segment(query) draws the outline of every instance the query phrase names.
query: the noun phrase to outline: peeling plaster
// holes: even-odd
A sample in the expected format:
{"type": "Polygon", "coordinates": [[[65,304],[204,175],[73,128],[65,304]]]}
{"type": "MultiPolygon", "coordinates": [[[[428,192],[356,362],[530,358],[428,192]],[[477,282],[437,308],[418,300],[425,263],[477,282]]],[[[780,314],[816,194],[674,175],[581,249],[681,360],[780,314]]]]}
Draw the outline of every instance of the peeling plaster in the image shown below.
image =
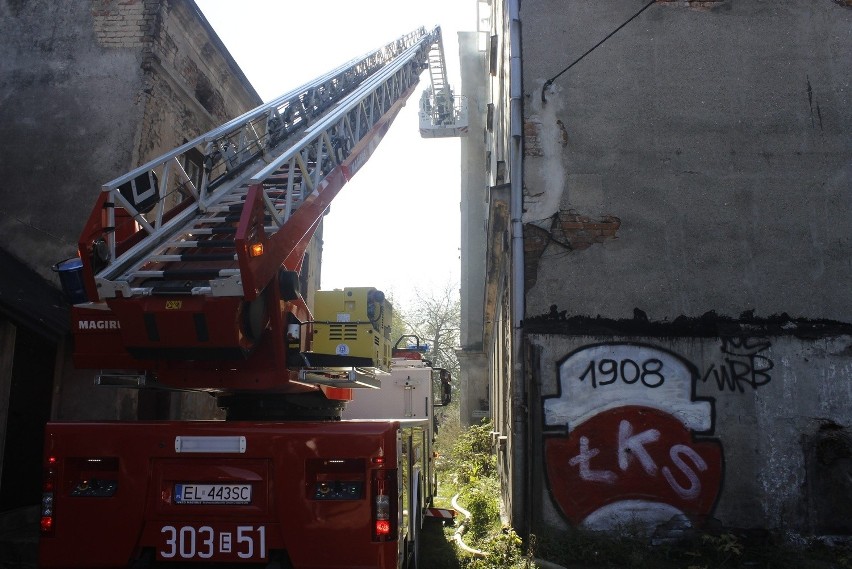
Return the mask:
{"type": "MultiPolygon", "coordinates": [[[[557,86],[552,86],[548,96],[548,103],[544,106],[537,97],[528,98],[531,113],[527,116],[526,121],[536,126],[539,151],[536,155],[525,157],[525,191],[523,222],[526,223],[549,219],[558,211],[565,191],[566,167],[563,149],[568,136],[558,114],[562,109],[561,89],[557,86]]],[[[536,89],[540,91],[545,80],[538,80],[536,89]]]]}

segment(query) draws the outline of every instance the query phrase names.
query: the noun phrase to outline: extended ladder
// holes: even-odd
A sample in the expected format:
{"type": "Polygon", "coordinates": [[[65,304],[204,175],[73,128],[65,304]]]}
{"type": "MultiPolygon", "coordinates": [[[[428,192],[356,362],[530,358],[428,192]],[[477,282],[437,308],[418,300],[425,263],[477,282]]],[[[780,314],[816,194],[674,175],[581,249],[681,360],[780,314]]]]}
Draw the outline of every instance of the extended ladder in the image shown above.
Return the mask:
{"type": "Polygon", "coordinates": [[[90,299],[126,298],[160,294],[178,294],[256,297],[267,282],[258,282],[248,247],[252,239],[246,232],[252,213],[253,198],[261,200],[265,236],[253,236],[257,241],[274,240],[274,256],[265,251],[262,256],[296,271],[313,229],[338,190],[366,159],[416,82],[426,60],[426,54],[439,33],[437,29],[428,34],[422,28],[345,65],[188,143],[104,185],[101,197],[79,242],[84,265],[92,269],[90,299]],[[186,167],[193,155],[203,155],[203,176],[199,183],[188,175],[186,167]],[[257,196],[248,200],[252,188],[257,196]]]}
{"type": "Polygon", "coordinates": [[[79,241],[87,297],[94,302],[76,306],[75,361],[78,367],[131,368],[152,371],[160,382],[174,387],[229,392],[251,390],[299,389],[297,359],[305,344],[293,346],[285,334],[291,324],[311,320],[305,303],[290,285],[322,216],[342,186],[363,166],[414,89],[436,43],[440,43],[440,31],[420,28],[216,129],[104,185],[79,241]],[[112,332],[102,338],[87,333],[94,328],[112,332]]]}
{"type": "Polygon", "coordinates": [[[469,121],[468,116],[467,101],[465,97],[454,95],[447,78],[443,44],[439,31],[439,39],[431,44],[428,57],[430,82],[430,87],[423,91],[420,102],[420,134],[425,138],[436,138],[466,136],[468,132],[469,121]]]}

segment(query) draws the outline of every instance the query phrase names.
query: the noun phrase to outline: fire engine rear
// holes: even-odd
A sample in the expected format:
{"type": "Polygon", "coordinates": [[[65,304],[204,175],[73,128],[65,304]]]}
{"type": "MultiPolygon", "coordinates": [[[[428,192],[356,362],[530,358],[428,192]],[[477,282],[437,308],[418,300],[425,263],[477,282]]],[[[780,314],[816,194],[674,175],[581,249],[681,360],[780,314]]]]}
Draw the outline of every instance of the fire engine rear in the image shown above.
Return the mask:
{"type": "MultiPolygon", "coordinates": [[[[421,104],[421,132],[430,137],[458,136],[467,131],[463,106],[454,107],[444,68],[440,31],[421,28],[247,113],[104,185],[79,240],[79,257],[56,265],[71,301],[76,367],[97,370],[96,383],[137,389],[199,390],[212,394],[227,416],[225,421],[51,422],[46,428],[39,564],[43,568],[119,568],[250,565],[272,569],[401,568],[416,565],[422,513],[434,494],[434,466],[431,452],[434,412],[430,380],[422,380],[420,394],[430,389],[422,415],[392,411],[392,404],[357,419],[341,420],[345,406],[363,390],[396,399],[394,368],[389,334],[392,308],[378,289],[364,287],[317,293],[315,306],[308,306],[297,286],[306,248],[333,198],[371,155],[427,68],[432,82],[421,104]],[[188,153],[205,157],[201,181],[190,179],[182,166],[188,153]]],[[[442,394],[448,394],[448,378],[442,377],[442,394]]]]}

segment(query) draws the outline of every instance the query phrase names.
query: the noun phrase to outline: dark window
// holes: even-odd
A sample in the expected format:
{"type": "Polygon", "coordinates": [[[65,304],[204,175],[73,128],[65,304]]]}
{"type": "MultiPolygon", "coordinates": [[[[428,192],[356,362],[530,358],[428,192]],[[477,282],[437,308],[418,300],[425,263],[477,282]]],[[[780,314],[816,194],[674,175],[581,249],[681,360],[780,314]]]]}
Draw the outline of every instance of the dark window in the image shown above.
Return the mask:
{"type": "Polygon", "coordinates": [[[490,54],[489,58],[490,68],[490,73],[492,76],[496,76],[497,72],[498,39],[498,35],[492,35],[490,39],[490,54]]]}

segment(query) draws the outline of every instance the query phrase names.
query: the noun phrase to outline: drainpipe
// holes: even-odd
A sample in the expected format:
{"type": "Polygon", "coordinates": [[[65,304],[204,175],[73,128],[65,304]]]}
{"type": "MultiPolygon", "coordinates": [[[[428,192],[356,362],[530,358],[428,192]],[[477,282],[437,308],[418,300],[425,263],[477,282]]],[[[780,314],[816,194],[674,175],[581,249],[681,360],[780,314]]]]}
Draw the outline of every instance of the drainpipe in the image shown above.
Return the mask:
{"type": "Polygon", "coordinates": [[[530,499],[528,491],[528,409],[522,340],[522,328],[525,304],[524,275],[523,208],[523,157],[522,153],[523,129],[523,93],[522,86],[520,0],[506,0],[509,19],[510,70],[510,200],[512,266],[511,273],[512,365],[512,418],[513,422],[512,443],[512,475],[513,517],[520,516],[520,520],[512,519],[513,524],[524,533],[529,532],[530,516],[530,499]],[[520,508],[514,503],[520,497],[520,508]]]}

